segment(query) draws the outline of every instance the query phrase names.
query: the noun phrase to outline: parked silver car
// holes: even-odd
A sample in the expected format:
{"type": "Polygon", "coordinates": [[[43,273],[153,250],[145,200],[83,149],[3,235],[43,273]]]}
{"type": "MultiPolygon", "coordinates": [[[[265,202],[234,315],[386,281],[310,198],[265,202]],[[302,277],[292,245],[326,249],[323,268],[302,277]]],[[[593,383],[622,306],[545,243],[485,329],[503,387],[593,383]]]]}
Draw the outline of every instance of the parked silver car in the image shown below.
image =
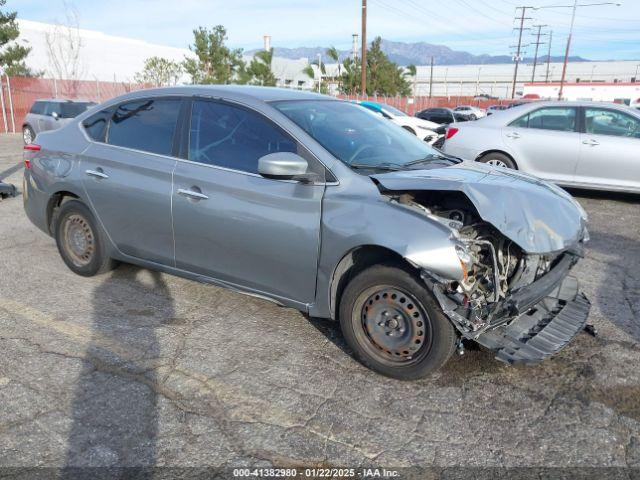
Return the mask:
{"type": "Polygon", "coordinates": [[[633,192],[640,192],[640,112],[621,105],[590,102],[535,102],[508,109],[476,122],[465,124],[457,124],[447,132],[444,148],[445,153],[462,158],[523,171],[564,186],[633,192]]]}
{"type": "Polygon", "coordinates": [[[58,99],[44,99],[35,101],[25,118],[22,126],[23,140],[25,144],[29,144],[33,142],[39,132],[58,129],[67,123],[72,119],[95,104],[95,102],[64,100],[58,99]]]}
{"type": "Polygon", "coordinates": [[[585,325],[590,306],[569,271],[578,259],[587,236],[586,215],[577,202],[559,188],[522,174],[448,157],[393,124],[353,104],[320,95],[285,89],[230,86],[195,86],[139,91],[110,101],[87,112],[58,131],[39,134],[37,144],[25,145],[24,207],[33,224],[54,237],[63,260],[71,270],[86,277],[105,271],[121,261],[235,289],[300,310],[309,316],[338,319],[347,342],[362,363],[386,375],[403,379],[419,378],[440,367],[465,340],[479,342],[507,363],[540,361],[565,346],[585,325]]]}

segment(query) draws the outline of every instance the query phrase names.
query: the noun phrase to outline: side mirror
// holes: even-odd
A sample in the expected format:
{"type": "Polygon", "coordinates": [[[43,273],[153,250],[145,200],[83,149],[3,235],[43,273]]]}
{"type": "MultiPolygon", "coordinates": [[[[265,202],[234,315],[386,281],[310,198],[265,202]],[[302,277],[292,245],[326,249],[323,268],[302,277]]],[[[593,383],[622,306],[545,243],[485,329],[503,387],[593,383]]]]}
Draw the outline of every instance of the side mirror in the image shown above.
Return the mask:
{"type": "Polygon", "coordinates": [[[261,157],[258,161],[258,173],[266,178],[285,180],[298,180],[307,183],[313,181],[315,174],[308,172],[308,162],[303,158],[296,154],[288,152],[276,152],[261,157]]]}
{"type": "Polygon", "coordinates": [[[60,119],[59,118],[59,114],[55,111],[51,113],[51,116],[56,120],[60,119]]]}

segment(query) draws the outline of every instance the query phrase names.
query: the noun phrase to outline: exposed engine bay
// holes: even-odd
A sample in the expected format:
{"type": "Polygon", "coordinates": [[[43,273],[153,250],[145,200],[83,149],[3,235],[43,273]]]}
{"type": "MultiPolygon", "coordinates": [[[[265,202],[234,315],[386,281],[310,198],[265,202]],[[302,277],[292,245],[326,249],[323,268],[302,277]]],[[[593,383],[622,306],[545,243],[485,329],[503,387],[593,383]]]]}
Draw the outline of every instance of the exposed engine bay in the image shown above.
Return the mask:
{"type": "Polygon", "coordinates": [[[391,200],[420,212],[430,218],[450,228],[456,241],[456,249],[464,274],[462,280],[452,281],[432,275],[425,280],[430,286],[447,314],[461,331],[472,337],[492,327],[508,322],[510,318],[504,311],[504,302],[511,294],[532,283],[549,271],[561,254],[542,255],[526,253],[516,244],[479,216],[474,206],[462,192],[448,192],[444,196],[441,192],[419,191],[415,192],[386,192],[391,200]]]}

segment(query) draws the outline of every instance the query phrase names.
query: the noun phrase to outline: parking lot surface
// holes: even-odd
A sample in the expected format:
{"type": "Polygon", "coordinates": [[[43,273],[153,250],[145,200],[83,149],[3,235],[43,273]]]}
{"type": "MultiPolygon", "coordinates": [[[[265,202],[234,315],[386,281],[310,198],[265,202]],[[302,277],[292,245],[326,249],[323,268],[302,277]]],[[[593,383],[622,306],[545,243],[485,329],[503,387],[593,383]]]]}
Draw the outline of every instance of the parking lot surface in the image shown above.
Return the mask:
{"type": "MultiPolygon", "coordinates": [[[[596,339],[583,333],[559,355],[535,367],[507,367],[484,350],[470,350],[452,359],[439,373],[419,382],[402,382],[382,377],[352,360],[335,323],[306,318],[298,312],[230,291],[125,265],[104,276],[85,278],[72,274],[59,258],[54,241],[35,228],[24,215],[21,196],[0,203],[0,466],[347,466],[362,465],[451,467],[456,466],[595,466],[640,467],[640,196],[573,192],[589,214],[591,239],[584,260],[574,269],[593,305],[590,321],[600,332],[596,339]]],[[[0,176],[21,188],[22,169],[14,168],[21,160],[21,137],[0,135],[0,176]]]]}

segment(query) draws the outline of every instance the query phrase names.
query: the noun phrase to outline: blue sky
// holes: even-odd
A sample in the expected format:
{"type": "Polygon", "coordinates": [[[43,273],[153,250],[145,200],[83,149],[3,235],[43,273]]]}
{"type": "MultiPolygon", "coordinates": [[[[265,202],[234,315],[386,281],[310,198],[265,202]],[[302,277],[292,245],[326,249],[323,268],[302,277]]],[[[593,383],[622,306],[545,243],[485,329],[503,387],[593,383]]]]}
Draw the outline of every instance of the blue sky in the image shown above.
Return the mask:
{"type": "MultiPolygon", "coordinates": [[[[229,44],[247,49],[261,47],[263,34],[271,34],[274,47],[319,46],[335,45],[339,48],[350,48],[351,34],[359,32],[361,0],[167,0],[76,0],[72,3],[79,11],[81,27],[176,47],[187,47],[192,39],[192,29],[198,26],[226,25],[229,33],[229,44]]],[[[424,41],[474,53],[510,54],[510,45],[515,43],[514,25],[515,7],[523,3],[536,6],[573,4],[572,0],[446,0],[368,0],[368,38],[379,35],[387,39],[401,41],[424,41]]],[[[640,59],[640,0],[622,0],[622,6],[594,6],[579,8],[571,53],[595,60],[616,59],[640,59]]],[[[563,55],[570,19],[570,8],[548,8],[532,11],[526,15],[534,17],[528,24],[547,24],[553,28],[552,54],[563,55]]],[[[64,19],[63,0],[8,0],[6,8],[17,10],[20,18],[48,22],[64,19]]],[[[525,44],[532,40],[528,30],[524,38],[525,44]]],[[[600,3],[599,0],[584,0],[579,3],[600,3]]]]}

